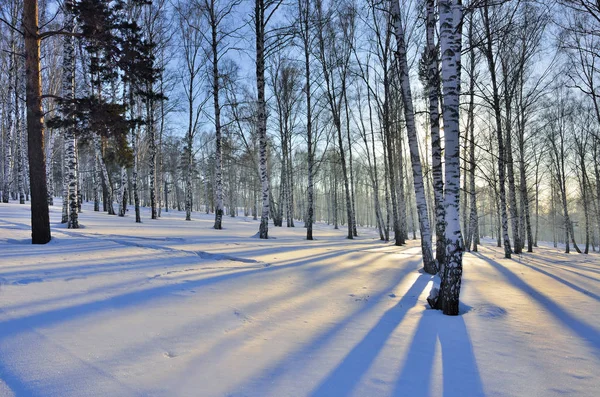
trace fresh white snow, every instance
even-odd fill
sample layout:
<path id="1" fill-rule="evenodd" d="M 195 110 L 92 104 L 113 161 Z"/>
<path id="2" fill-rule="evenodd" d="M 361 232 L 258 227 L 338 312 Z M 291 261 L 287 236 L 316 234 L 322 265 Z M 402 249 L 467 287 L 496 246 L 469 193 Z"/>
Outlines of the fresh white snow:
<path id="1" fill-rule="evenodd" d="M 80 218 L 83 229 L 67 230 L 60 223 L 60 199 L 51 208 L 53 239 L 47 246 L 32 246 L 29 239 L 29 205 L 0 204 L 0 396 L 457 396 L 597 396 L 600 391 L 600 255 L 565 254 L 549 246 L 505 261 L 501 250 L 486 242 L 478 254 L 465 254 L 461 316 L 447 317 L 425 306 L 433 277 L 418 272 L 422 264 L 417 240 L 401 248 L 379 241 L 373 230 L 360 230 L 358 240 L 345 240 L 345 232 L 326 225 L 315 226 L 315 241 L 305 241 L 301 222 L 294 228 L 269 228 L 270 241 L 256 239 L 259 222 L 243 217 L 223 219 L 225 230 L 213 231 L 214 216 L 194 213 L 192 222 L 184 221 L 185 213 L 163 211 L 161 220 L 151 221 L 145 209 L 142 224 L 135 224 L 132 209 L 125 218 L 96 213 L 86 204 Z"/>

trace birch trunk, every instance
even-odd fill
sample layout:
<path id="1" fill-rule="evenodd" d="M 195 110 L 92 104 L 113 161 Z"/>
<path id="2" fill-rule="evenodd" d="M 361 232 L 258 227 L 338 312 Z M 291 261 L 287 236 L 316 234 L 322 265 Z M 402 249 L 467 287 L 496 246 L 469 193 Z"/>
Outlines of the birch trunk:
<path id="1" fill-rule="evenodd" d="M 47 173 L 46 177 L 48 189 L 48 195 L 47 199 L 49 205 L 53 205 L 54 193 L 53 163 L 54 153 L 54 148 L 56 135 L 55 133 L 51 133 L 48 144 L 46 156 L 46 173 Z"/>
<path id="2" fill-rule="evenodd" d="M 521 237 L 519 233 L 519 220 L 516 196 L 516 187 L 514 171 L 512 141 L 512 101 L 511 94 L 508 87 L 508 80 L 505 72 L 505 77 L 504 79 L 506 95 L 505 102 L 506 106 L 506 119 L 504 131 L 505 133 L 505 145 L 506 163 L 509 192 L 509 207 L 513 237 L 514 254 L 522 254 L 522 246 Z M 503 64 L 503 69 L 507 69 L 506 68 Z"/>
<path id="3" fill-rule="evenodd" d="M 460 226 L 460 162 L 459 127 L 461 55 L 461 45 L 462 5 L 460 0 L 439 0 L 440 26 L 440 39 L 442 59 L 443 109 L 445 144 L 445 179 L 446 183 L 444 195 L 446 226 L 445 230 L 446 242 L 446 260 L 440 286 L 441 298 L 441 303 L 438 307 L 447 315 L 457 315 L 459 311 L 459 301 L 462 273 L 462 255 L 464 249 Z"/>
<path id="4" fill-rule="evenodd" d="M 94 148 L 95 154 L 98 159 L 99 171 L 103 188 L 106 192 L 106 205 L 107 211 L 109 215 L 115 215 L 113 199 L 114 198 L 112 184 L 110 180 L 107 168 L 102 153 L 100 138 L 99 136 L 95 135 L 93 139 Z"/>
<path id="5" fill-rule="evenodd" d="M 375 155 L 371 156 L 371 149 L 374 149 L 374 140 L 373 145 L 370 149 L 367 137 L 367 131 L 364 123 L 364 119 L 362 111 L 362 104 L 360 100 L 360 94 L 359 97 L 359 103 L 358 105 L 359 119 L 361 126 L 361 133 L 366 151 L 369 176 L 373 189 L 373 196 L 375 211 L 376 224 L 381 241 L 385 240 L 383 232 L 384 227 L 383 222 L 380 205 L 379 190 L 379 184 L 377 172 L 377 164 Z M 371 136 L 373 139 L 374 133 L 370 100 L 369 87 L 367 87 L 369 106 L 369 116 L 370 120 Z M 368 86 L 368 77 L 366 77 L 367 83 Z"/>
<path id="6" fill-rule="evenodd" d="M 489 5 L 487 0 L 483 8 L 484 25 L 486 42 L 485 54 L 487 61 L 490 74 L 490 78 L 492 86 L 493 104 L 496 122 L 496 130 L 498 145 L 498 165 L 500 206 L 501 226 L 504 246 L 505 258 L 511 258 L 512 249 L 508 232 L 508 223 L 505 182 L 506 182 L 506 168 L 504 139 L 503 135 L 501 107 L 497 82 L 495 56 L 493 50 L 493 43 L 489 17 Z"/>
<path id="7" fill-rule="evenodd" d="M 12 100 L 17 97 L 14 95 L 15 89 L 14 85 L 16 69 L 16 39 L 14 29 L 9 29 L 9 48 L 11 52 L 9 59 L 8 81 L 7 100 L 6 114 L 5 116 L 7 125 L 3 151 L 4 157 L 3 161 L 4 171 L 2 189 L 2 203 L 8 203 L 10 195 L 12 171 L 13 165 L 13 149 L 14 139 L 19 135 L 15 130 L 13 134 L 13 109 Z M 16 25 L 16 18 L 14 18 L 13 24 Z M 15 120 L 19 115 L 15 114 Z"/>
<path id="8" fill-rule="evenodd" d="M 214 111 L 215 135 L 215 191 L 216 201 L 214 229 L 222 230 L 222 220 L 224 211 L 223 206 L 223 179 L 222 175 L 223 169 L 222 139 L 219 96 L 220 92 L 219 77 L 219 70 L 218 63 L 219 59 L 218 46 L 218 22 L 214 6 L 214 1 L 212 1 L 210 12 L 211 38 L 212 64 L 212 91 Z"/>
<path id="9" fill-rule="evenodd" d="M 578 148 L 579 164 L 581 172 L 580 182 L 581 192 L 581 199 L 583 207 L 584 212 L 585 230 L 585 244 L 584 253 L 587 254 L 589 253 L 590 238 L 590 232 L 589 199 L 588 178 L 586 169 L 585 158 L 585 150 L 582 146 Z M 576 144 L 579 146 L 580 143 L 576 140 Z M 587 142 L 585 142 L 585 146 L 587 146 Z"/>
<path id="10" fill-rule="evenodd" d="M 132 130 L 132 141 L 133 159 L 134 161 L 132 175 L 132 187 L 134 199 L 135 217 L 135 223 L 141 223 L 140 208 L 140 204 L 138 188 L 138 174 L 139 158 L 138 148 L 139 144 L 138 137 L 138 130 L 136 126 Z M 132 95 L 132 93 L 129 94 Z"/>
<path id="11" fill-rule="evenodd" d="M 408 72 L 408 64 L 405 39 L 404 34 L 404 29 L 400 15 L 399 0 L 394 0 L 392 7 L 392 15 L 397 45 L 396 58 L 398 62 L 400 83 L 404 108 L 404 114 L 406 123 L 412 167 L 416 200 L 421 236 L 421 246 L 425 271 L 431 274 L 437 273 L 438 267 L 433 256 L 432 245 L 432 240 L 425 192 L 415 123 L 411 89 Z"/>
<path id="12" fill-rule="evenodd" d="M 476 191 L 475 174 L 476 167 L 475 158 L 475 142 L 474 138 L 475 116 L 474 112 L 475 108 L 476 58 L 475 57 L 473 28 L 474 26 L 472 16 L 469 22 L 469 29 L 468 33 L 469 39 L 469 79 L 469 96 L 468 119 L 468 134 L 469 138 L 464 141 L 469 142 L 469 158 L 468 162 L 469 166 L 469 197 L 470 205 L 469 224 L 467 238 L 465 245 L 465 250 L 470 250 L 472 245 L 472 251 L 477 252 L 478 236 L 479 232 Z M 467 192 L 465 188 L 465 201 L 467 201 Z M 465 219 L 468 214 L 464 213 Z M 465 152 L 465 160 L 467 155 Z M 468 179 L 465 176 L 465 181 Z"/>
<path id="13" fill-rule="evenodd" d="M 186 216 L 185 221 L 191 221 L 192 203 L 192 184 L 193 162 L 193 135 L 192 116 L 193 112 L 192 107 L 192 102 L 190 102 L 190 123 L 189 128 L 186 139 L 186 146 L 185 150 L 186 160 L 185 185 L 185 208 Z"/>
<path id="14" fill-rule="evenodd" d="M 25 170 L 24 163 L 25 159 L 24 150 L 24 143 L 25 133 L 19 104 L 18 89 L 15 92 L 15 107 L 17 116 L 16 119 L 15 127 L 17 135 L 16 148 L 17 181 L 17 189 L 19 201 L 19 204 L 25 204 L 25 189 L 24 185 L 25 181 Z M 17 88 L 19 85 L 19 81 L 17 78 Z"/>
<path id="15" fill-rule="evenodd" d="M 530 203 L 527 180 L 526 171 L 524 132 L 524 127 L 521 127 L 522 131 L 520 134 L 520 140 L 519 144 L 520 148 L 520 192 L 521 196 L 523 217 L 525 222 L 525 232 L 527 240 L 527 252 L 531 253 L 533 250 L 534 243 L 531 224 Z"/>
<path id="16" fill-rule="evenodd" d="M 387 154 L 388 170 L 389 170 L 388 177 L 390 187 L 391 195 L 392 215 L 395 240 L 395 245 L 400 246 L 405 244 L 404 234 L 401 227 L 399 210 L 400 206 L 398 202 L 399 195 L 397 185 L 402 183 L 400 179 L 396 179 L 397 174 L 394 170 L 401 167 L 401 164 L 395 165 L 393 144 L 390 112 L 390 98 L 391 100 L 389 77 L 384 64 L 384 71 L 383 82 L 384 90 L 383 117 L 383 130 L 385 141 L 385 149 Z"/>
<path id="17" fill-rule="evenodd" d="M 341 121 L 341 103 L 346 87 L 345 83 L 347 75 L 347 62 L 349 59 L 349 54 L 343 54 L 344 61 L 337 58 L 334 65 L 331 61 L 331 54 L 326 54 L 325 48 L 326 44 L 324 35 L 325 23 L 327 23 L 324 18 L 321 1 L 317 1 L 315 6 L 317 11 L 317 18 L 319 21 L 318 33 L 319 53 L 325 85 L 325 92 L 337 135 L 337 141 L 344 182 L 348 232 L 347 239 L 354 239 L 352 219 L 353 219 L 350 186 L 349 187 L 348 173 L 343 142 L 343 135 Z M 336 67 L 341 66 L 340 77 L 341 80 L 340 87 L 336 89 L 330 67 Z"/>
<path id="18" fill-rule="evenodd" d="M 596 217 L 596 221 L 599 229 L 598 232 L 599 239 L 600 237 L 600 183 L 597 182 L 600 181 L 600 167 L 598 161 L 594 161 L 594 175 L 596 179 L 596 197 L 598 201 Z M 592 146 L 593 150 L 594 159 L 598 159 L 598 155 L 600 154 L 599 150 L 599 140 L 594 136 L 594 142 Z M 537 228 L 536 231 L 537 233 Z"/>
<path id="19" fill-rule="evenodd" d="M 64 168 L 63 221 L 67 223 L 67 228 L 79 228 L 78 217 L 78 176 L 77 169 L 75 127 L 73 124 L 72 105 L 70 102 L 74 97 L 75 87 L 75 80 L 74 38 L 70 36 L 64 36 L 63 59 L 63 67 L 62 96 L 66 103 L 63 107 L 63 117 L 67 118 L 70 122 L 66 127 L 64 131 L 64 140 L 63 144 L 64 148 Z M 64 29 L 68 32 L 74 32 L 74 16 L 71 10 L 73 5 L 72 0 L 68 0 L 64 2 L 65 16 L 65 25 Z"/>
<path id="20" fill-rule="evenodd" d="M 444 187 L 442 163 L 442 153 L 440 131 L 439 103 L 440 91 L 438 52 L 438 47 L 435 42 L 436 26 L 436 19 L 435 0 L 427 0 L 426 5 L 426 34 L 428 58 L 428 90 L 429 108 L 430 128 L 432 152 L 432 167 L 435 219 L 436 247 L 436 260 L 441 266 L 445 261 L 445 227 L 443 193 Z"/>
<path id="21" fill-rule="evenodd" d="M 127 178 L 127 173 L 126 169 L 122 165 L 121 170 L 121 178 L 119 194 L 118 203 L 119 201 L 119 206 L 118 217 L 124 217 L 126 213 L 127 201 L 127 194 L 126 190 Z"/>
<path id="22" fill-rule="evenodd" d="M 155 108 L 155 101 L 152 97 L 147 100 L 147 128 L 149 143 L 149 181 L 150 199 L 151 219 L 158 219 L 157 208 L 157 201 L 156 192 L 157 188 L 156 157 L 157 152 L 156 141 Z M 151 91 L 153 87 L 149 86 L 149 91 Z"/>
<path id="23" fill-rule="evenodd" d="M 309 23 L 310 15 L 310 4 L 309 0 L 305 0 L 305 3 L 299 0 L 300 29 L 301 37 L 303 45 L 305 74 L 306 114 L 307 121 L 306 128 L 307 137 L 308 169 L 307 204 L 307 216 L 305 224 L 307 231 L 306 236 L 307 240 L 313 240 L 314 204 L 314 158 L 312 128 L 311 79 L 310 56 L 310 27 Z"/>
<path id="24" fill-rule="evenodd" d="M 99 196 L 98 187 L 100 184 L 100 179 L 98 161 L 97 157 L 94 153 L 93 158 L 93 182 L 93 190 L 94 206 L 94 210 L 95 212 L 99 212 Z"/>
<path id="25" fill-rule="evenodd" d="M 354 237 L 358 236 L 357 232 L 356 219 L 356 208 L 354 176 L 353 165 L 353 159 L 352 144 L 350 132 L 350 126 L 349 107 L 347 95 L 347 91 L 344 86 L 344 90 L 343 92 L 345 108 L 347 137 L 349 158 L 348 160 L 349 162 L 350 179 L 351 205 L 351 213 L 352 233 Z"/>
<path id="26" fill-rule="evenodd" d="M 269 199 L 270 195 L 270 188 L 267 164 L 268 149 L 266 131 L 266 120 L 267 116 L 266 111 L 265 86 L 265 55 L 264 51 L 265 37 L 265 5 L 264 0 L 255 0 L 255 12 L 256 44 L 256 75 L 258 96 L 257 100 L 258 102 L 257 127 L 259 142 L 259 170 L 262 194 L 262 210 L 259 231 L 259 237 L 262 239 L 268 239 L 268 223 L 270 207 Z"/>

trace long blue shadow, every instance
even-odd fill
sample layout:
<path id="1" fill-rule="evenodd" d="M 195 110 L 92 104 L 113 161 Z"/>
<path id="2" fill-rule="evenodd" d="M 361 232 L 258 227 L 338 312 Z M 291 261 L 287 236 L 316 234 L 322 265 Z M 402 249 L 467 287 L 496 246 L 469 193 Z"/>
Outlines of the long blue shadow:
<path id="1" fill-rule="evenodd" d="M 586 342 L 596 353 L 600 358 L 600 333 L 597 329 L 578 319 L 563 309 L 553 301 L 525 282 L 511 271 L 497 262 L 490 259 L 480 254 L 475 254 L 481 259 L 487 262 L 501 274 L 513 285 L 519 288 L 533 298 L 547 310 L 551 314 L 573 332 Z"/>
<path id="2" fill-rule="evenodd" d="M 254 387 L 259 388 L 260 395 L 272 395 L 269 389 L 271 385 L 275 384 L 275 380 L 282 377 L 290 370 L 289 365 L 290 362 L 305 362 L 308 358 L 326 348 L 328 344 L 341 332 L 349 327 L 358 318 L 368 312 L 392 289 L 399 285 L 402 280 L 409 274 L 416 271 L 419 266 L 423 266 L 421 259 L 414 259 L 406 263 L 404 268 L 399 272 L 394 272 L 386 286 L 379 288 L 379 292 L 371 296 L 368 301 L 358 309 L 351 313 L 343 319 L 337 322 L 331 327 L 313 338 L 298 349 L 290 353 L 283 359 L 269 366 L 262 371 L 261 375 L 252 380 L 245 388 L 250 388 Z"/>
<path id="3" fill-rule="evenodd" d="M 323 255 L 282 265 L 252 269 L 214 276 L 197 280 L 185 280 L 185 284 L 170 284 L 131 292 L 96 301 L 75 305 L 0 322 L 0 340 L 27 330 L 41 326 L 48 326 L 112 308 L 125 308 L 142 304 L 180 290 L 183 286 L 187 289 L 191 289 L 248 276 L 282 271 L 288 269 L 311 264 L 316 260 L 322 260 L 339 255 L 338 251 Z"/>
<path id="4" fill-rule="evenodd" d="M 427 310 L 423 314 L 416 329 L 409 351 L 406 357 L 402 371 L 397 379 L 394 387 L 393 396 L 426 396 L 431 394 L 431 380 L 436 344 L 439 339 L 441 348 L 443 379 L 443 396 L 448 397 L 458 397 L 465 396 L 476 397 L 485 395 L 481 378 L 475 358 L 467 329 L 462 316 L 450 317 L 442 315 L 439 311 Z"/>
<path id="5" fill-rule="evenodd" d="M 527 264 L 523 263 L 522 265 L 526 266 L 555 280 L 583 294 L 591 297 L 599 301 L 600 301 L 600 296 L 589 291 L 551 273 L 537 267 Z"/>
<path id="6" fill-rule="evenodd" d="M 349 395 L 372 364 L 390 336 L 403 319 L 408 311 L 417 304 L 419 297 L 430 280 L 431 276 L 423 274 L 418 277 L 410 288 L 396 305 L 387 311 L 367 334 L 348 354 L 344 359 L 310 395 L 314 397 L 325 396 L 340 396 Z"/>

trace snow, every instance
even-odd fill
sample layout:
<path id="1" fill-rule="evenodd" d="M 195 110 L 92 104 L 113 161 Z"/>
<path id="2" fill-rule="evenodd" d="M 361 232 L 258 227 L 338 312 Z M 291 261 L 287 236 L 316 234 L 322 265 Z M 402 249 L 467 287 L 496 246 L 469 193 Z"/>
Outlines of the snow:
<path id="1" fill-rule="evenodd" d="M 354 242 L 344 239 L 344 231 L 320 224 L 315 226 L 315 241 L 305 241 L 302 224 L 293 229 L 269 227 L 273 240 L 254 239 L 259 223 L 247 217 L 223 217 L 224 231 L 212 230 L 213 216 L 194 213 L 192 222 L 185 222 L 183 213 L 171 211 L 153 222 L 144 209 L 142 224 L 134 224 L 132 209 L 125 219 L 94 212 L 86 204 L 79 220 L 85 228 L 67 231 L 60 223 L 60 199 L 50 208 L 54 239 L 46 246 L 29 245 L 29 205 L 0 204 L 0 396 L 80 396 L 84 395 L 149 396 L 596 396 L 600 387 L 600 255 L 566 254 L 547 246 L 509 260 L 503 259 L 501 250 L 486 242 L 479 253 L 465 254 L 460 317 L 447 317 L 426 307 L 426 299 L 434 278 L 421 272 L 420 247 L 415 240 L 403 248 L 380 242 L 374 232 L 363 228 Z"/>

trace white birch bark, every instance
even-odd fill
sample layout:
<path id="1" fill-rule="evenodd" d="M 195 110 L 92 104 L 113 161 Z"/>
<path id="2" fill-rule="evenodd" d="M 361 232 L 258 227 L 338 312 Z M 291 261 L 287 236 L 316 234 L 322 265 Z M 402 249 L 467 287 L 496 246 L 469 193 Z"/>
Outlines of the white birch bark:
<path id="1" fill-rule="evenodd" d="M 305 84 L 306 104 L 307 112 L 306 117 L 307 119 L 306 124 L 308 163 L 307 209 L 306 227 L 307 229 L 306 240 L 313 240 L 314 203 L 314 178 L 313 174 L 314 170 L 313 143 L 312 128 L 311 79 L 310 56 L 311 51 L 310 44 L 311 43 L 309 19 L 310 19 L 310 0 L 298 0 L 298 5 L 300 20 L 300 34 L 303 46 L 305 74 Z"/>
<path id="2" fill-rule="evenodd" d="M 502 123 L 501 107 L 496 72 L 496 66 L 495 55 L 493 51 L 493 39 L 490 25 L 489 10 L 489 4 L 486 0 L 483 10 L 483 21 L 485 32 L 485 55 L 487 60 L 492 88 L 493 101 L 496 123 L 496 130 L 498 145 L 498 165 L 500 210 L 502 238 L 504 245 L 505 258 L 511 258 L 512 252 L 510 238 L 508 232 L 508 220 L 506 200 L 506 190 L 505 186 L 506 178 L 506 171 L 505 150 Z"/>
<path id="3" fill-rule="evenodd" d="M 100 184 L 101 176 L 100 178 L 99 170 L 98 159 L 94 151 L 93 158 L 93 168 L 92 172 L 93 178 L 93 189 L 94 209 L 95 213 L 100 211 L 99 206 L 99 193 L 98 188 Z"/>
<path id="4" fill-rule="evenodd" d="M 95 154 L 98 159 L 99 171 L 102 183 L 107 192 L 106 201 L 107 211 L 109 215 L 115 215 L 113 199 L 113 190 L 112 185 L 110 181 L 108 171 L 102 154 L 100 138 L 98 135 L 94 135 L 93 141 Z"/>
<path id="5" fill-rule="evenodd" d="M 192 202 L 192 184 L 193 162 L 193 136 L 191 132 L 189 132 L 186 141 L 186 162 L 185 185 L 185 204 L 186 220 L 191 222 Z M 137 171 L 135 171 L 135 172 L 137 176 Z"/>
<path id="6" fill-rule="evenodd" d="M 127 172 L 125 167 L 121 166 L 121 179 L 118 200 L 119 204 L 118 217 L 124 217 L 126 213 L 126 197 Z"/>
<path id="7" fill-rule="evenodd" d="M 466 235 L 465 248 L 468 252 L 471 248 L 471 243 L 473 243 L 473 251 L 477 252 L 478 222 L 476 194 L 475 171 L 476 167 L 475 160 L 475 143 L 474 139 L 475 115 L 475 93 L 476 65 L 474 35 L 473 29 L 474 27 L 472 16 L 469 21 L 469 28 L 468 32 L 469 44 L 469 100 L 467 122 L 467 129 L 468 139 L 465 139 L 465 143 L 469 142 L 468 162 L 467 159 L 467 154 L 465 149 L 465 162 L 468 166 L 469 173 L 464 178 L 466 184 L 468 180 L 469 188 L 465 190 L 465 195 L 464 199 L 466 204 L 468 198 L 470 205 L 469 217 L 464 211 L 465 223 L 468 219 L 469 225 L 465 228 Z"/>
<path id="8" fill-rule="evenodd" d="M 257 121 L 257 127 L 259 142 L 259 172 L 261 184 L 262 196 L 262 211 L 259 232 L 260 239 L 268 239 L 268 223 L 270 207 L 269 196 L 270 187 L 268 174 L 267 161 L 267 151 L 266 120 L 267 116 L 266 111 L 265 86 L 265 56 L 264 52 L 265 36 L 265 7 L 264 0 L 255 0 L 255 11 L 254 15 L 256 32 L 256 75 L 258 96 L 257 101 L 258 108 Z"/>
<path id="9" fill-rule="evenodd" d="M 54 191 L 53 167 L 54 153 L 54 149 L 56 134 L 48 132 L 50 133 L 50 135 L 46 153 L 46 177 L 48 188 L 47 190 L 48 194 L 48 205 L 53 205 Z"/>
<path id="10" fill-rule="evenodd" d="M 25 154 L 24 141 L 26 132 L 25 132 L 23 124 L 23 118 L 20 109 L 20 101 L 18 93 L 19 89 L 20 81 L 18 77 L 19 72 L 17 70 L 15 89 L 15 111 L 16 121 L 15 125 L 16 137 L 16 154 L 17 176 L 17 187 L 19 202 L 19 204 L 25 204 L 25 190 L 24 186 L 25 180 L 25 170 L 24 163 L 25 159 L 24 152 Z"/>
<path id="11" fill-rule="evenodd" d="M 435 42 L 436 26 L 436 19 L 435 0 L 427 0 L 426 5 L 426 34 L 428 65 L 428 90 L 429 108 L 430 128 L 432 152 L 432 167 L 435 219 L 436 247 L 436 259 L 440 267 L 445 261 L 445 223 L 443 193 L 444 187 L 442 161 L 442 154 L 440 130 L 439 103 L 440 91 L 438 51 L 438 47 Z"/>
<path id="12" fill-rule="evenodd" d="M 439 0 L 440 28 L 440 39 L 442 59 L 443 109 L 445 144 L 445 188 L 444 197 L 446 226 L 445 230 L 446 242 L 446 260 L 441 280 L 439 303 L 438 307 L 447 315 L 457 315 L 459 311 L 459 301 L 462 273 L 462 256 L 464 248 L 462 238 L 460 224 L 460 159 L 459 128 L 461 53 L 461 42 L 462 6 L 460 0 Z"/>
<path id="13" fill-rule="evenodd" d="M 216 14 L 215 5 L 214 1 L 210 1 L 209 20 L 211 28 L 212 82 L 212 90 L 214 113 L 215 135 L 215 193 L 216 201 L 214 229 L 218 230 L 222 229 L 222 219 L 224 214 L 223 195 L 223 165 L 222 142 L 221 120 L 220 117 L 221 110 L 219 98 L 220 92 L 219 69 L 218 35 L 219 21 Z"/>
<path id="14" fill-rule="evenodd" d="M 140 207 L 140 203 L 138 187 L 138 178 L 139 156 L 139 148 L 138 128 L 134 126 L 132 133 L 133 135 L 132 140 L 134 163 L 132 173 L 132 187 L 134 199 L 135 219 L 135 223 L 141 223 Z"/>
<path id="15" fill-rule="evenodd" d="M 9 61 L 8 82 L 8 91 L 7 100 L 8 104 L 6 108 L 6 119 L 7 125 L 4 146 L 4 169 L 2 193 L 2 202 L 7 203 L 9 202 L 13 164 L 13 151 L 14 137 L 19 135 L 13 132 L 13 108 L 12 99 L 15 98 L 14 93 L 15 88 L 13 84 L 14 82 L 14 75 L 16 68 L 15 56 L 16 48 L 15 36 L 14 31 L 10 29 L 10 48 L 13 53 L 10 57 Z M 14 118 L 18 117 L 16 114 Z"/>
<path id="16" fill-rule="evenodd" d="M 399 78 L 401 89 L 405 120 L 408 137 L 414 182 L 415 194 L 420 228 L 421 236 L 421 246 L 422 250 L 424 267 L 426 272 L 435 274 L 438 269 L 433 256 L 432 245 L 432 240 L 424 184 L 415 123 L 411 89 L 410 85 L 404 28 L 402 22 L 400 13 L 399 0 L 394 0 L 392 4 L 392 16 L 397 48 L 396 54 L 399 70 Z"/>
<path id="17" fill-rule="evenodd" d="M 66 222 L 68 228 L 79 228 L 78 219 L 78 188 L 77 184 L 78 180 L 77 169 L 75 128 L 74 125 L 68 124 L 63 133 L 64 161 L 63 190 L 63 222 Z M 74 38 L 70 36 L 65 36 L 63 46 L 63 67 L 62 96 L 65 103 L 62 110 L 63 117 L 73 122 L 72 107 L 70 102 L 74 97 L 75 86 L 74 81 L 75 77 Z M 68 0 L 64 2 L 65 16 L 65 25 L 64 29 L 68 32 L 74 32 L 74 17 L 71 11 L 73 5 L 72 0 Z"/>

